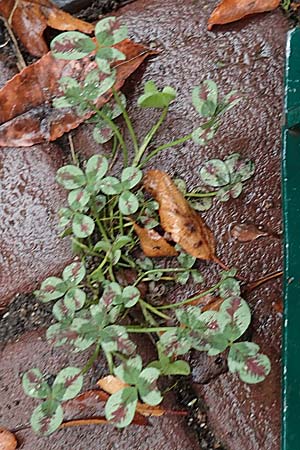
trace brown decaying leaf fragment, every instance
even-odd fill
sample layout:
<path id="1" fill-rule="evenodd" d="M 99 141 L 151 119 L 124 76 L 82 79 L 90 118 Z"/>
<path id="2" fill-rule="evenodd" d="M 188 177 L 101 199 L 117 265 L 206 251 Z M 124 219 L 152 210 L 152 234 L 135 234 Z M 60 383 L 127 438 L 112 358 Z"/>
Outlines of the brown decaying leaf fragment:
<path id="1" fill-rule="evenodd" d="M 13 433 L 4 428 L 0 427 L 0 450 L 15 450 L 17 446 L 17 441 Z"/>
<path id="2" fill-rule="evenodd" d="M 0 14 L 9 21 L 15 33 L 19 38 L 26 49 L 33 55 L 39 57 L 47 53 L 49 49 L 44 39 L 43 34 L 46 28 L 49 27 L 59 30 L 64 31 L 78 30 L 84 33 L 92 33 L 94 29 L 93 25 L 78 19 L 61 10 L 48 0 L 0 0 Z"/>
<path id="3" fill-rule="evenodd" d="M 251 14 L 260 13 L 270 11 L 275 9 L 280 5 L 280 0 L 222 0 L 214 10 L 211 15 L 208 21 L 208 30 L 211 30 L 214 25 L 221 24 L 225 24 L 233 22 L 239 20 L 244 17 Z"/>
<path id="4" fill-rule="evenodd" d="M 219 262 L 215 255 L 215 240 L 213 234 L 198 214 L 189 204 L 173 182 L 169 175 L 162 171 L 158 170 L 149 170 L 145 176 L 143 181 L 145 189 L 159 202 L 159 213 L 161 225 L 165 231 L 171 234 L 172 240 L 180 245 L 186 252 L 195 257 L 201 259 Z"/>
<path id="5" fill-rule="evenodd" d="M 67 132 L 75 128 L 81 123 L 93 115 L 92 111 L 82 115 L 78 116 L 73 108 L 56 109 L 52 107 L 52 98 L 61 95 L 58 80 L 64 76 L 69 76 L 80 81 L 84 75 L 96 67 L 96 62 L 91 62 L 88 57 L 78 61 L 68 61 L 53 58 L 50 52 L 37 62 L 26 68 L 21 72 L 13 77 L 0 91 L 0 146 L 12 147 L 19 146 L 25 147 L 46 141 L 53 141 Z M 116 64 L 116 81 L 114 87 L 117 91 L 121 88 L 125 81 L 139 66 L 148 55 L 156 53 L 126 38 L 115 47 L 126 55 L 126 61 Z M 97 100 L 96 105 L 99 108 L 109 101 L 112 95 L 111 89 Z"/>
<path id="6" fill-rule="evenodd" d="M 255 240 L 261 237 L 269 236 L 268 235 L 268 233 L 258 229 L 255 225 L 251 224 L 243 223 L 239 224 L 234 224 L 232 228 L 231 228 L 229 232 L 230 236 L 240 242 L 247 242 Z"/>
<path id="7" fill-rule="evenodd" d="M 140 240 L 140 244 L 143 251 L 146 256 L 153 257 L 161 257 L 176 256 L 178 253 L 175 248 L 168 243 L 158 232 L 154 230 L 141 227 L 138 224 L 134 223 L 134 229 Z"/>

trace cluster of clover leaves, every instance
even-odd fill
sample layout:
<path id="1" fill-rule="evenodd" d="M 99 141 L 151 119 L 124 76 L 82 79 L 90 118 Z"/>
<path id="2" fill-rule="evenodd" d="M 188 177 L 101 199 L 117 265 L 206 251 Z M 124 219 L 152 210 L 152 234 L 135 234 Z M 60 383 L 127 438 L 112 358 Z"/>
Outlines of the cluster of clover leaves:
<path id="1" fill-rule="evenodd" d="M 63 402 L 77 396 L 83 386 L 83 376 L 102 353 L 106 357 L 109 371 L 125 383 L 125 387 L 110 396 L 104 408 L 107 420 L 118 427 L 125 427 L 133 420 L 138 399 L 150 405 L 157 405 L 163 400 L 157 384 L 159 376 L 186 375 L 190 373 L 189 363 L 179 358 L 193 348 L 214 355 L 228 351 L 228 369 L 247 383 L 261 382 L 270 371 L 270 360 L 260 352 L 257 344 L 239 341 L 251 322 L 250 308 L 241 297 L 239 282 L 235 278 L 236 270 L 221 273 L 219 282 L 202 293 L 174 304 L 152 304 L 148 297 L 141 294 L 140 283 L 148 283 L 150 288 L 158 282 L 186 284 L 192 276 L 194 283 L 203 283 L 203 277 L 195 265 L 196 259 L 177 246 L 178 256 L 169 260 L 167 267 L 162 261 L 144 257 L 138 249 L 138 239 L 134 232 L 134 222 L 149 229 L 159 226 L 158 203 L 144 194 L 141 184 L 143 166 L 159 152 L 192 139 L 197 145 L 204 145 L 213 137 L 220 124 L 222 115 L 240 101 L 234 91 L 221 99 L 216 85 L 211 79 L 204 82 L 192 92 L 192 102 L 199 116 L 208 120 L 189 134 L 150 150 L 149 146 L 167 114 L 170 103 L 176 99 L 176 91 L 169 86 L 159 90 L 152 81 L 147 82 L 138 101 L 138 107 L 162 110 L 159 118 L 139 144 L 126 109 L 125 96 L 113 91 L 114 99 L 100 110 L 95 107 L 95 99 L 114 86 L 115 72 L 111 64 L 126 57 L 112 46 L 127 37 L 127 30 L 113 18 L 105 18 L 96 25 L 96 41 L 78 32 L 61 33 L 52 43 L 52 52 L 56 58 L 79 59 L 92 54 L 98 66 L 81 82 L 68 77 L 61 80 L 63 96 L 56 99 L 55 106 L 83 111 L 90 108 L 94 111 L 94 138 L 100 144 L 112 140 L 112 154 L 110 160 L 103 154 L 94 155 L 80 166 L 77 162 L 59 168 L 56 181 L 68 191 L 68 206 L 61 209 L 59 221 L 64 230 L 63 236 L 69 235 L 75 256 L 74 261 L 64 269 L 61 278 L 52 276 L 44 281 L 36 295 L 43 302 L 55 301 L 52 314 L 57 321 L 47 329 L 47 338 L 55 347 L 63 346 L 76 352 L 89 351 L 89 358 L 84 368 L 70 367 L 63 368 L 52 382 L 35 367 L 23 375 L 23 388 L 29 396 L 44 400 L 32 413 L 31 424 L 35 432 L 47 435 L 56 430 L 63 421 Z M 244 160 L 236 153 L 223 160 L 214 159 L 204 164 L 199 173 L 204 189 L 198 188 L 188 194 L 181 180 L 176 181 L 196 208 L 196 202 L 215 197 L 225 201 L 240 194 L 244 183 L 254 172 L 253 163 Z M 144 367 L 132 336 L 149 332 L 156 341 L 158 358 Z M 202 312 L 199 306 L 190 306 L 191 302 L 200 299 L 209 293 L 224 299 L 219 310 Z M 120 128 L 113 120 L 122 114 L 132 140 L 133 154 L 132 161 L 128 163 L 129 152 Z M 114 154 L 120 149 L 123 153 L 123 168 L 117 177 L 113 169 Z M 132 312 L 132 318 L 138 308 L 144 319 L 137 324 L 128 320 L 128 313 Z M 131 273 L 131 279 L 123 281 L 125 272 Z M 207 192 L 207 186 L 215 188 L 212 192 Z"/>

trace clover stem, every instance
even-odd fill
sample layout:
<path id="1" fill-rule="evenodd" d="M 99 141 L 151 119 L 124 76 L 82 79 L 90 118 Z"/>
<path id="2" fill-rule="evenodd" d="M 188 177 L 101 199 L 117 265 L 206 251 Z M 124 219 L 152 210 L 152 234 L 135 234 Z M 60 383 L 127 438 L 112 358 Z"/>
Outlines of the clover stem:
<path id="1" fill-rule="evenodd" d="M 135 153 L 136 155 L 138 151 L 138 143 L 136 135 L 134 131 L 132 123 L 124 106 L 117 91 L 116 92 L 114 88 L 112 88 L 112 90 L 115 100 L 117 104 L 121 110 L 127 127 L 132 140 L 133 145 Z"/>
<path id="2" fill-rule="evenodd" d="M 153 317 L 149 310 L 147 309 L 141 301 L 141 299 L 140 298 L 139 302 L 144 318 L 149 325 L 154 326 L 158 326 L 157 322 L 156 321 Z"/>
<path id="3" fill-rule="evenodd" d="M 172 320 L 170 319 L 172 318 L 165 314 L 160 312 L 157 308 L 141 299 L 139 301 L 141 305 L 142 306 L 150 311 L 154 314 L 166 320 Z"/>
<path id="4" fill-rule="evenodd" d="M 168 107 L 165 107 L 158 121 L 151 129 L 146 135 L 134 159 L 132 165 L 138 167 L 141 159 L 148 146 L 156 133 L 164 121 L 168 112 Z"/>
<path id="5" fill-rule="evenodd" d="M 127 326 L 126 329 L 129 333 L 146 333 L 163 332 L 177 329 L 177 327 L 143 327 L 131 326 Z"/>
<path id="6" fill-rule="evenodd" d="M 90 280 L 91 279 L 100 271 L 101 273 L 101 270 L 105 265 L 108 260 L 110 253 L 110 249 L 105 255 L 104 259 L 103 259 L 99 265 L 89 276 Z"/>
<path id="7" fill-rule="evenodd" d="M 99 354 L 100 350 L 100 343 L 98 343 L 92 355 L 89 359 L 88 361 L 81 371 L 81 372 L 83 375 L 86 374 L 93 365 Z"/>
<path id="8" fill-rule="evenodd" d="M 72 237 L 71 239 L 79 248 L 83 250 L 88 254 L 92 256 L 99 257 L 100 255 L 96 252 L 92 251 L 89 247 L 82 243 L 78 240 L 76 238 Z"/>
<path id="9" fill-rule="evenodd" d="M 145 272 L 137 278 L 137 279 L 134 284 L 134 286 L 138 285 L 140 281 L 141 281 L 146 277 L 151 274 L 156 273 L 162 273 L 175 272 L 179 273 L 182 272 L 186 272 L 187 269 L 185 268 L 168 268 L 162 269 L 164 268 L 160 268 L 158 269 L 152 269 Z"/>
<path id="10" fill-rule="evenodd" d="M 180 307 L 184 305 L 186 305 L 190 303 L 215 291 L 221 285 L 224 280 L 222 280 L 218 282 L 218 283 L 207 290 L 200 293 L 192 297 L 180 302 L 172 304 L 160 306 L 157 307 L 157 309 L 162 310 L 166 309 L 170 309 Z"/>
<path id="11" fill-rule="evenodd" d="M 217 195 L 217 191 L 211 191 L 213 192 L 199 193 L 193 193 L 195 192 L 187 193 L 186 192 L 185 197 L 197 198 L 201 198 L 212 197 Z"/>
<path id="12" fill-rule="evenodd" d="M 127 147 L 123 138 L 122 134 L 121 134 L 119 129 L 111 119 L 99 109 L 92 103 L 88 103 L 93 111 L 103 120 L 109 125 L 114 132 L 117 137 L 122 148 L 123 153 L 124 165 L 127 166 L 128 162 L 128 152 Z"/>
<path id="13" fill-rule="evenodd" d="M 162 145 L 158 147 L 154 150 L 140 163 L 138 167 L 141 168 L 150 160 L 157 154 L 161 151 L 172 147 L 183 143 L 191 139 L 192 137 L 192 133 L 189 134 L 178 139 L 167 143 Z"/>

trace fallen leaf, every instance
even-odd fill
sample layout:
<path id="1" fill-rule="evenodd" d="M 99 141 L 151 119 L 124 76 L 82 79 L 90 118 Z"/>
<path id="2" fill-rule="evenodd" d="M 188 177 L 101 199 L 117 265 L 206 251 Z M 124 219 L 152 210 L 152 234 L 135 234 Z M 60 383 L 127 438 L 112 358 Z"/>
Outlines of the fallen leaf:
<path id="1" fill-rule="evenodd" d="M 95 68 L 96 64 L 87 57 L 79 61 L 71 61 L 56 59 L 49 52 L 37 62 L 26 68 L 21 72 L 13 77 L 0 91 L 0 146 L 29 146 L 46 141 L 53 141 L 67 132 L 75 128 L 81 123 L 93 115 L 92 111 L 79 116 L 74 109 L 70 108 L 57 109 L 52 106 L 53 97 L 60 96 L 60 89 L 58 81 L 61 77 L 68 76 L 81 81 L 82 76 Z M 114 46 L 126 55 L 126 61 L 115 64 L 116 74 L 116 81 L 114 87 L 117 91 L 121 88 L 125 81 L 139 66 L 148 55 L 156 53 L 127 39 Z M 96 106 L 99 108 L 109 101 L 112 95 L 111 89 L 97 99 Z"/>
<path id="2" fill-rule="evenodd" d="M 43 35 L 46 28 L 50 27 L 57 30 L 66 31 L 78 30 L 84 33 L 90 34 L 95 29 L 93 25 L 78 19 L 61 10 L 48 0 L 0 0 L 0 13 L 12 26 L 13 30 L 29 53 L 39 57 L 47 53 L 49 49 Z"/>
<path id="3" fill-rule="evenodd" d="M 168 243 L 158 232 L 154 230 L 141 227 L 138 224 L 134 223 L 134 229 L 139 238 L 141 247 L 145 255 L 151 257 L 161 257 L 176 256 L 178 253 L 175 248 Z"/>
<path id="4" fill-rule="evenodd" d="M 244 17 L 251 14 L 260 13 L 273 10 L 277 8 L 280 4 L 280 0 L 222 0 L 214 10 L 211 15 L 208 21 L 208 30 L 211 30 L 214 25 L 221 24 L 225 24 L 239 20 Z"/>
<path id="5" fill-rule="evenodd" d="M 17 441 L 13 433 L 4 428 L 0 427 L 0 450 L 15 450 L 17 446 Z"/>
<path id="6" fill-rule="evenodd" d="M 207 260 L 218 261 L 215 255 L 215 240 L 213 234 L 201 218 L 185 199 L 183 195 L 178 189 L 168 174 L 159 170 L 149 170 L 145 176 L 143 181 L 145 189 L 159 202 L 159 213 L 161 225 L 165 231 L 171 235 L 173 241 L 177 243 L 189 254 L 197 258 Z"/>
<path id="7" fill-rule="evenodd" d="M 229 232 L 231 237 L 232 237 L 240 242 L 245 242 L 252 241 L 261 237 L 268 236 L 268 233 L 258 229 L 255 225 L 251 224 L 243 223 L 239 224 L 236 224 L 231 228 Z"/>
<path id="8" fill-rule="evenodd" d="M 113 394 L 121 389 L 128 386 L 128 385 L 118 378 L 112 375 L 109 375 L 105 377 L 99 380 L 98 380 L 96 384 L 103 390 L 109 394 Z"/>

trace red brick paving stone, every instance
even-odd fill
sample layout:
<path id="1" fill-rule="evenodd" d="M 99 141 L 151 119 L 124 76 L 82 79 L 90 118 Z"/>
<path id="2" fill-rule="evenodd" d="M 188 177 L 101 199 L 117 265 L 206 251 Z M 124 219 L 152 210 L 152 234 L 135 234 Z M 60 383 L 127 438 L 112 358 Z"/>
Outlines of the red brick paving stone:
<path id="1" fill-rule="evenodd" d="M 65 191 L 59 188 L 54 179 L 56 171 L 63 163 L 63 152 L 56 144 L 44 144 L 24 149 L 20 148 L 1 148 L 0 153 L 0 293 L 0 309 L 6 305 L 17 293 L 29 292 L 36 288 L 43 279 L 51 274 L 58 273 L 71 259 L 70 246 L 67 240 L 62 241 L 58 236 L 60 231 L 57 226 L 57 212 L 65 199 Z M 0 87 L 16 73 L 16 69 L 7 67 L 7 59 L 4 55 L 0 55 Z"/>
<path id="2" fill-rule="evenodd" d="M 189 142 L 153 159 L 151 165 L 186 179 L 189 187 L 195 187 L 199 181 L 197 173 L 202 162 L 212 157 L 223 157 L 235 151 L 254 160 L 257 167 L 256 175 L 248 182 L 240 198 L 217 206 L 203 215 L 217 237 L 217 251 L 222 260 L 230 265 L 238 267 L 246 279 L 254 280 L 265 274 L 282 269 L 281 241 L 274 236 L 242 244 L 228 238 L 229 224 L 249 222 L 273 233 L 281 233 L 280 175 L 281 127 L 285 42 L 288 23 L 280 11 L 257 15 L 230 25 L 214 28 L 212 32 L 206 31 L 206 23 L 215 2 L 183 0 L 139 0 L 117 12 L 129 28 L 131 37 L 146 44 L 152 41 L 164 51 L 147 62 L 127 81 L 126 90 L 129 95 L 129 110 L 139 136 L 145 135 L 149 125 L 158 116 L 154 110 L 136 109 L 136 99 L 142 92 L 142 83 L 152 78 L 159 86 L 171 85 L 178 90 L 178 101 L 171 106 L 171 114 L 161 129 L 156 141 L 157 146 L 189 132 L 197 123 L 197 116 L 190 103 L 189 99 L 193 86 L 207 78 L 213 78 L 225 94 L 232 89 L 237 89 L 245 94 L 245 100 L 227 114 L 216 138 L 206 147 L 200 148 Z M 271 358 L 273 367 L 271 376 L 262 384 L 251 387 L 242 385 L 235 377 L 226 374 L 196 389 L 204 396 L 208 406 L 211 426 L 231 450 L 280 450 L 280 341 L 281 315 L 276 312 L 273 305 L 282 294 L 279 280 L 270 282 L 247 298 L 254 313 L 253 336 Z M 210 360 L 210 368 L 200 369 L 205 359 L 194 351 L 192 355 L 193 375 L 197 382 L 206 383 L 220 372 Z M 78 149 L 88 150 L 88 154 L 101 151 L 101 147 L 94 145 L 88 126 L 75 132 L 75 142 Z M 216 275 L 217 268 L 200 262 L 208 286 Z M 168 301 L 175 301 L 192 292 L 192 286 L 183 295 L 183 288 L 173 289 L 168 296 Z M 89 145 L 84 147 L 85 138 Z"/>
<path id="3" fill-rule="evenodd" d="M 0 306 L 4 307 L 15 294 L 29 292 L 36 288 L 43 279 L 50 275 L 59 273 L 71 259 L 70 245 L 67 239 L 63 240 L 59 239 L 59 233 L 57 213 L 65 200 L 65 191 L 60 188 L 55 181 L 56 170 L 63 164 L 63 155 L 61 149 L 55 144 L 46 144 L 25 148 L 6 148 L 0 150 L 0 189 L 1 193 L 0 216 Z"/>
<path id="4" fill-rule="evenodd" d="M 130 428 L 120 431 L 108 426 L 94 427 L 78 427 L 60 431 L 47 438 L 41 438 L 37 436 L 30 430 L 16 431 L 16 436 L 20 444 L 19 450 L 129 450 L 197 450 L 199 447 L 193 432 L 187 428 L 183 417 L 166 417 L 150 419 L 151 423 L 150 427 L 131 426 Z M 37 402 L 24 395 L 21 385 L 21 376 L 23 372 L 33 367 L 38 367 L 46 373 L 55 374 L 63 367 L 68 364 L 83 366 L 86 360 L 81 355 L 69 354 L 63 349 L 51 350 L 40 331 L 24 334 L 18 342 L 7 344 L 0 358 L 0 396 L 1 400 L 0 413 L 0 424 L 10 430 L 25 424 L 29 419 L 34 406 Z M 103 367 L 98 369 L 98 377 L 104 376 Z"/>

